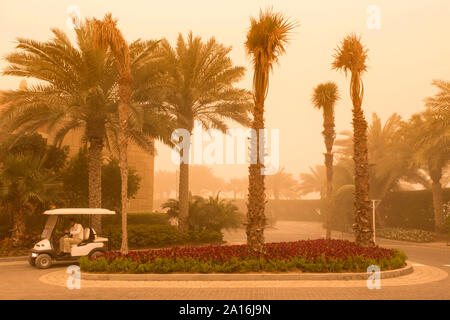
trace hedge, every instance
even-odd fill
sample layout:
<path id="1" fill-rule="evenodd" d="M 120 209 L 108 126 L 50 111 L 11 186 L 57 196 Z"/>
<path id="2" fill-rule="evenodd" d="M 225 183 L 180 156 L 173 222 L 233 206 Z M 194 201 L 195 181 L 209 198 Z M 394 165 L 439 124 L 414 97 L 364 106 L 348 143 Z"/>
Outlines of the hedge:
<path id="1" fill-rule="evenodd" d="M 378 214 L 384 221 L 385 227 L 399 227 L 411 229 L 417 229 L 433 231 L 434 229 L 434 220 L 433 203 L 431 190 L 419 190 L 417 191 L 404 191 L 388 193 L 378 207 Z M 443 189 L 443 202 L 446 203 L 450 201 L 450 189 Z"/>
<path id="2" fill-rule="evenodd" d="M 130 248 L 135 249 L 161 247 L 175 245 L 180 245 L 192 243 L 201 243 L 205 244 L 212 243 L 220 243 L 223 241 L 223 237 L 222 233 L 208 230 L 204 231 L 189 231 L 184 234 L 179 234 L 176 227 L 166 225 L 146 225 L 141 224 L 137 225 L 128 225 L 128 243 Z M 122 235 L 121 228 L 116 226 L 110 229 L 104 228 L 104 234 L 110 238 L 112 249 L 119 249 L 121 245 Z"/>

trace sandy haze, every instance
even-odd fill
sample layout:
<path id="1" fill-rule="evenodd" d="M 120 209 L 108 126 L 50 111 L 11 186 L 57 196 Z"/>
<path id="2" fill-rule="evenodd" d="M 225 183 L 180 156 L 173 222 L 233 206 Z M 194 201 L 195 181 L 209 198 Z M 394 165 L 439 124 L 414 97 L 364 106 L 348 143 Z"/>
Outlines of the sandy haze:
<path id="1" fill-rule="evenodd" d="M 296 174 L 307 171 L 308 167 L 322 162 L 324 149 L 322 137 L 322 114 L 313 109 L 310 100 L 313 87 L 322 82 L 332 80 L 338 84 L 343 98 L 336 106 L 336 130 L 351 129 L 351 105 L 348 92 L 348 80 L 341 74 L 330 70 L 333 51 L 345 34 L 352 32 L 362 35 L 363 41 L 369 49 L 369 71 L 364 75 L 365 95 L 363 104 L 368 120 L 374 111 L 385 121 L 394 111 L 406 118 L 424 108 L 423 99 L 435 93 L 430 83 L 434 79 L 450 79 L 450 2 L 446 0 L 416 1 L 339 1 L 327 0 L 311 2 L 286 0 L 282 1 L 210 1 L 205 0 L 183 1 L 168 0 L 163 2 L 145 1 L 125 1 L 45 0 L 21 1 L 1 0 L 0 5 L 0 54 L 4 56 L 13 49 L 15 37 L 22 37 L 43 40 L 49 39 L 51 27 L 58 27 L 71 34 L 66 24 L 68 5 L 79 5 L 83 17 L 102 17 L 107 11 L 119 19 L 119 25 L 128 41 L 138 38 L 158 39 L 166 36 L 173 43 L 179 31 L 185 34 L 190 30 L 206 38 L 214 36 L 222 43 L 233 46 L 232 57 L 235 64 L 250 67 L 243 45 L 250 15 L 256 15 L 260 7 L 273 4 L 275 9 L 283 12 L 300 23 L 286 54 L 272 76 L 270 92 L 266 103 L 267 109 L 266 118 L 268 127 L 280 129 L 280 161 L 287 171 Z M 374 3 L 381 8 L 381 30 L 369 30 L 366 25 L 367 17 L 366 8 Z M 221 177 L 243 176 L 247 174 L 247 165 L 214 166 L 215 173 Z M 169 149 L 160 147 L 154 170 L 175 170 L 176 166 L 171 163 Z M 20 79 L 9 77 L 0 77 L 0 90 L 18 87 Z M 247 88 L 251 88 L 251 71 L 240 85 Z M 2 60 L 0 68 L 6 66 Z"/>

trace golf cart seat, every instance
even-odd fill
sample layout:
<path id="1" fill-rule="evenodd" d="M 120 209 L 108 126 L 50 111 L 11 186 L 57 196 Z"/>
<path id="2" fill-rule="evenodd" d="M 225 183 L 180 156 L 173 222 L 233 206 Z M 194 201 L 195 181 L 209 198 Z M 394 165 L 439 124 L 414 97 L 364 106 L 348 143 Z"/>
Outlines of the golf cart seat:
<path id="1" fill-rule="evenodd" d="M 96 233 L 95 233 L 94 229 L 90 228 L 86 227 L 88 228 L 84 228 L 83 236 L 83 240 L 78 244 L 71 245 L 73 246 L 71 247 L 78 246 L 82 246 L 92 242 L 94 242 Z"/>
<path id="2" fill-rule="evenodd" d="M 90 233 L 90 228 L 84 228 L 83 236 L 83 240 L 85 240 L 89 239 L 89 238 L 91 231 Z"/>

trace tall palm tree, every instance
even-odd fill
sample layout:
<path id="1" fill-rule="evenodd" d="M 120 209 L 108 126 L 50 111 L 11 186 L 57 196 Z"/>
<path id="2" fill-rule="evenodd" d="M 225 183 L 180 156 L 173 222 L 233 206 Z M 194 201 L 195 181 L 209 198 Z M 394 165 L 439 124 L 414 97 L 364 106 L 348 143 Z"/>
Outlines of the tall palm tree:
<path id="1" fill-rule="evenodd" d="M 332 185 L 333 181 L 333 155 L 332 151 L 334 140 L 336 136 L 335 129 L 334 106 L 339 97 L 337 85 L 333 82 L 328 82 L 326 83 L 320 84 L 314 89 L 314 93 L 312 97 L 312 102 L 317 109 L 322 109 L 323 113 L 323 125 L 324 129 L 322 133 L 324 137 L 327 152 L 325 154 L 325 164 L 327 171 L 327 218 L 326 223 L 327 227 L 326 236 L 327 240 L 331 238 L 331 218 L 333 214 L 333 189 Z"/>
<path id="2" fill-rule="evenodd" d="M 80 130 L 82 142 L 89 146 L 89 207 L 101 207 L 101 169 L 103 152 L 106 145 L 111 152 L 117 149 L 118 116 L 117 111 L 117 90 L 118 74 L 111 54 L 95 49 L 93 45 L 93 21 L 88 19 L 76 31 L 76 44 L 72 44 L 67 35 L 60 30 L 52 29 L 53 39 L 43 42 L 19 38 L 17 42 L 17 51 L 5 56 L 9 66 L 4 69 L 3 74 L 37 79 L 39 84 L 15 90 L 3 91 L 0 100 L 0 104 L 5 104 L 0 116 L 0 126 L 11 132 L 18 133 L 18 137 L 26 133 L 32 133 L 43 129 L 53 136 L 55 144 L 60 145 L 68 133 Z M 157 108 L 150 106 L 150 96 L 154 99 L 156 95 L 152 95 L 160 80 L 156 77 L 159 63 L 155 54 L 158 42 L 137 40 L 130 45 L 131 67 L 132 73 L 139 81 L 133 84 L 133 102 L 129 126 L 129 134 L 131 139 L 145 151 L 153 151 L 153 138 L 164 139 L 170 136 L 171 129 L 166 125 L 171 119 Z M 96 216 L 93 220 L 93 227 L 101 233 L 101 220 Z"/>
<path id="3" fill-rule="evenodd" d="M 268 93 L 269 83 L 269 73 L 273 68 L 274 64 L 278 63 L 280 56 L 285 53 L 291 31 L 295 28 L 296 24 L 291 22 L 283 15 L 279 13 L 275 13 L 271 8 L 264 11 L 261 10 L 258 18 L 251 17 L 251 24 L 245 44 L 247 54 L 252 57 L 252 61 L 254 70 L 253 81 L 253 95 L 254 103 L 252 128 L 255 134 L 252 138 L 252 154 L 254 158 L 249 167 L 249 187 L 247 220 L 247 243 L 249 250 L 259 252 L 264 252 L 264 230 L 266 222 L 265 213 L 265 205 L 266 201 L 263 170 L 264 166 L 260 153 L 260 141 L 263 142 L 264 137 L 261 136 L 264 126 L 264 105 L 265 99 Z"/>
<path id="4" fill-rule="evenodd" d="M 370 183 L 369 178 L 369 169 L 367 139 L 367 131 L 368 125 L 365 119 L 362 107 L 362 102 L 364 90 L 361 76 L 367 69 L 366 63 L 367 57 L 367 51 L 362 44 L 359 37 L 354 34 L 350 34 L 344 38 L 340 47 L 337 48 L 332 65 L 333 69 L 338 70 L 342 70 L 346 74 L 351 72 L 350 89 L 350 94 L 353 106 L 353 119 L 352 123 L 354 132 L 353 136 L 354 148 L 353 156 L 355 164 L 355 220 L 354 229 L 357 244 L 361 246 L 374 246 L 373 237 L 373 230 L 370 217 L 369 187 Z"/>
<path id="5" fill-rule="evenodd" d="M 19 90 L 4 92 L 2 100 L 7 106 L 2 113 L 2 123 L 11 131 L 15 131 L 19 133 L 30 133 L 43 128 L 54 135 L 56 144 L 61 143 L 67 133 L 80 128 L 84 130 L 84 140 L 89 144 L 89 203 L 90 207 L 101 207 L 101 172 L 102 152 L 105 142 L 105 138 L 111 128 L 109 121 L 114 104 L 110 96 L 114 82 L 113 78 L 115 71 L 107 56 L 93 49 L 90 39 L 92 38 L 92 24 L 89 20 L 82 27 L 76 30 L 78 46 L 73 45 L 65 33 L 60 30 L 52 29 L 54 38 L 49 41 L 43 42 L 19 38 L 16 47 L 17 51 L 6 56 L 6 61 L 10 64 L 2 73 L 6 75 L 20 76 L 40 80 L 38 85 L 23 87 Z M 96 216 L 93 220 L 93 227 L 100 233 L 100 222 Z"/>
<path id="6" fill-rule="evenodd" d="M 246 90 L 233 87 L 244 76 L 245 68 L 234 66 L 229 55 L 231 48 L 220 44 L 213 37 L 204 43 L 200 37 L 194 37 L 191 31 L 188 36 L 186 41 L 180 33 L 177 41 L 176 48 L 172 48 L 168 41 L 162 41 L 162 54 L 165 60 L 169 77 L 169 82 L 164 99 L 163 107 L 174 116 L 178 127 L 186 130 L 191 134 L 196 120 L 201 122 L 204 128 L 212 128 L 224 131 L 228 128 L 226 121 L 230 119 L 247 126 L 249 124 L 248 113 L 251 106 L 250 93 Z M 185 164 L 183 154 L 189 154 L 190 145 L 180 152 L 179 205 L 180 210 L 179 219 L 179 231 L 184 232 L 188 229 L 189 195 L 189 160 Z"/>
<path id="7" fill-rule="evenodd" d="M 114 58 L 115 63 L 118 70 L 119 95 L 118 110 L 119 125 L 118 136 L 119 163 L 121 176 L 121 192 L 122 236 L 121 253 L 128 253 L 127 219 L 128 197 L 128 154 L 128 122 L 132 93 L 132 84 L 133 80 L 131 72 L 129 47 L 121 32 L 117 27 L 117 20 L 113 19 L 111 14 L 106 14 L 103 20 L 94 19 L 94 29 L 93 38 L 94 46 L 105 51 L 110 50 Z"/>

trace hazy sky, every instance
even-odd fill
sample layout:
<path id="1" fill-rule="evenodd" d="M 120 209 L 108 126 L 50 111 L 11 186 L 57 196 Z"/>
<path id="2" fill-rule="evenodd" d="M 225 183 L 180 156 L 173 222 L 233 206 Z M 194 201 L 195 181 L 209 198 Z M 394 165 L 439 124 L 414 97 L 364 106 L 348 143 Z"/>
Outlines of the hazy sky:
<path id="1" fill-rule="evenodd" d="M 102 17 L 108 11 L 119 20 L 119 25 L 127 40 L 168 38 L 173 44 L 179 32 L 186 34 L 190 30 L 204 38 L 215 36 L 219 41 L 234 48 L 231 54 L 234 63 L 248 67 L 247 76 L 239 85 L 251 89 L 251 67 L 243 46 L 251 15 L 257 15 L 259 8 L 269 5 L 298 21 L 300 25 L 293 36 L 292 42 L 271 76 L 270 91 L 266 104 L 267 127 L 280 129 L 280 163 L 286 170 L 295 174 L 307 171 L 309 166 L 322 163 L 324 147 L 322 137 L 322 114 L 311 106 L 310 98 L 314 86 L 325 81 L 335 81 L 339 86 L 343 99 L 336 105 L 336 128 L 338 132 L 351 128 L 351 105 L 349 97 L 348 82 L 344 75 L 331 70 L 332 55 L 339 41 L 348 33 L 355 32 L 361 36 L 364 43 L 369 49 L 368 71 L 363 77 L 365 92 L 363 105 L 367 119 L 375 112 L 385 121 L 395 111 L 405 118 L 423 109 L 423 99 L 435 92 L 429 83 L 434 79 L 450 79 L 450 1 L 446 0 L 394 0 L 352 0 L 301 1 L 293 0 L 276 1 L 238 0 L 219 1 L 213 0 L 117 1 L 67 0 L 0 0 L 0 55 L 4 55 L 13 49 L 16 36 L 45 41 L 50 38 L 50 27 L 61 28 L 69 34 L 73 33 L 66 25 L 68 5 L 77 5 L 81 10 L 82 17 Z M 219 176 L 230 177 L 247 174 L 247 165 L 220 165 L 213 168 Z M 378 5 L 381 10 L 381 30 L 370 30 L 366 24 L 369 15 L 366 10 L 369 5 Z M 171 162 L 168 149 L 161 146 L 155 165 L 155 170 L 174 170 L 176 166 Z M 0 89 L 17 88 L 20 79 L 9 77 L 0 77 Z M 0 67 L 6 66 L 2 60 Z"/>

